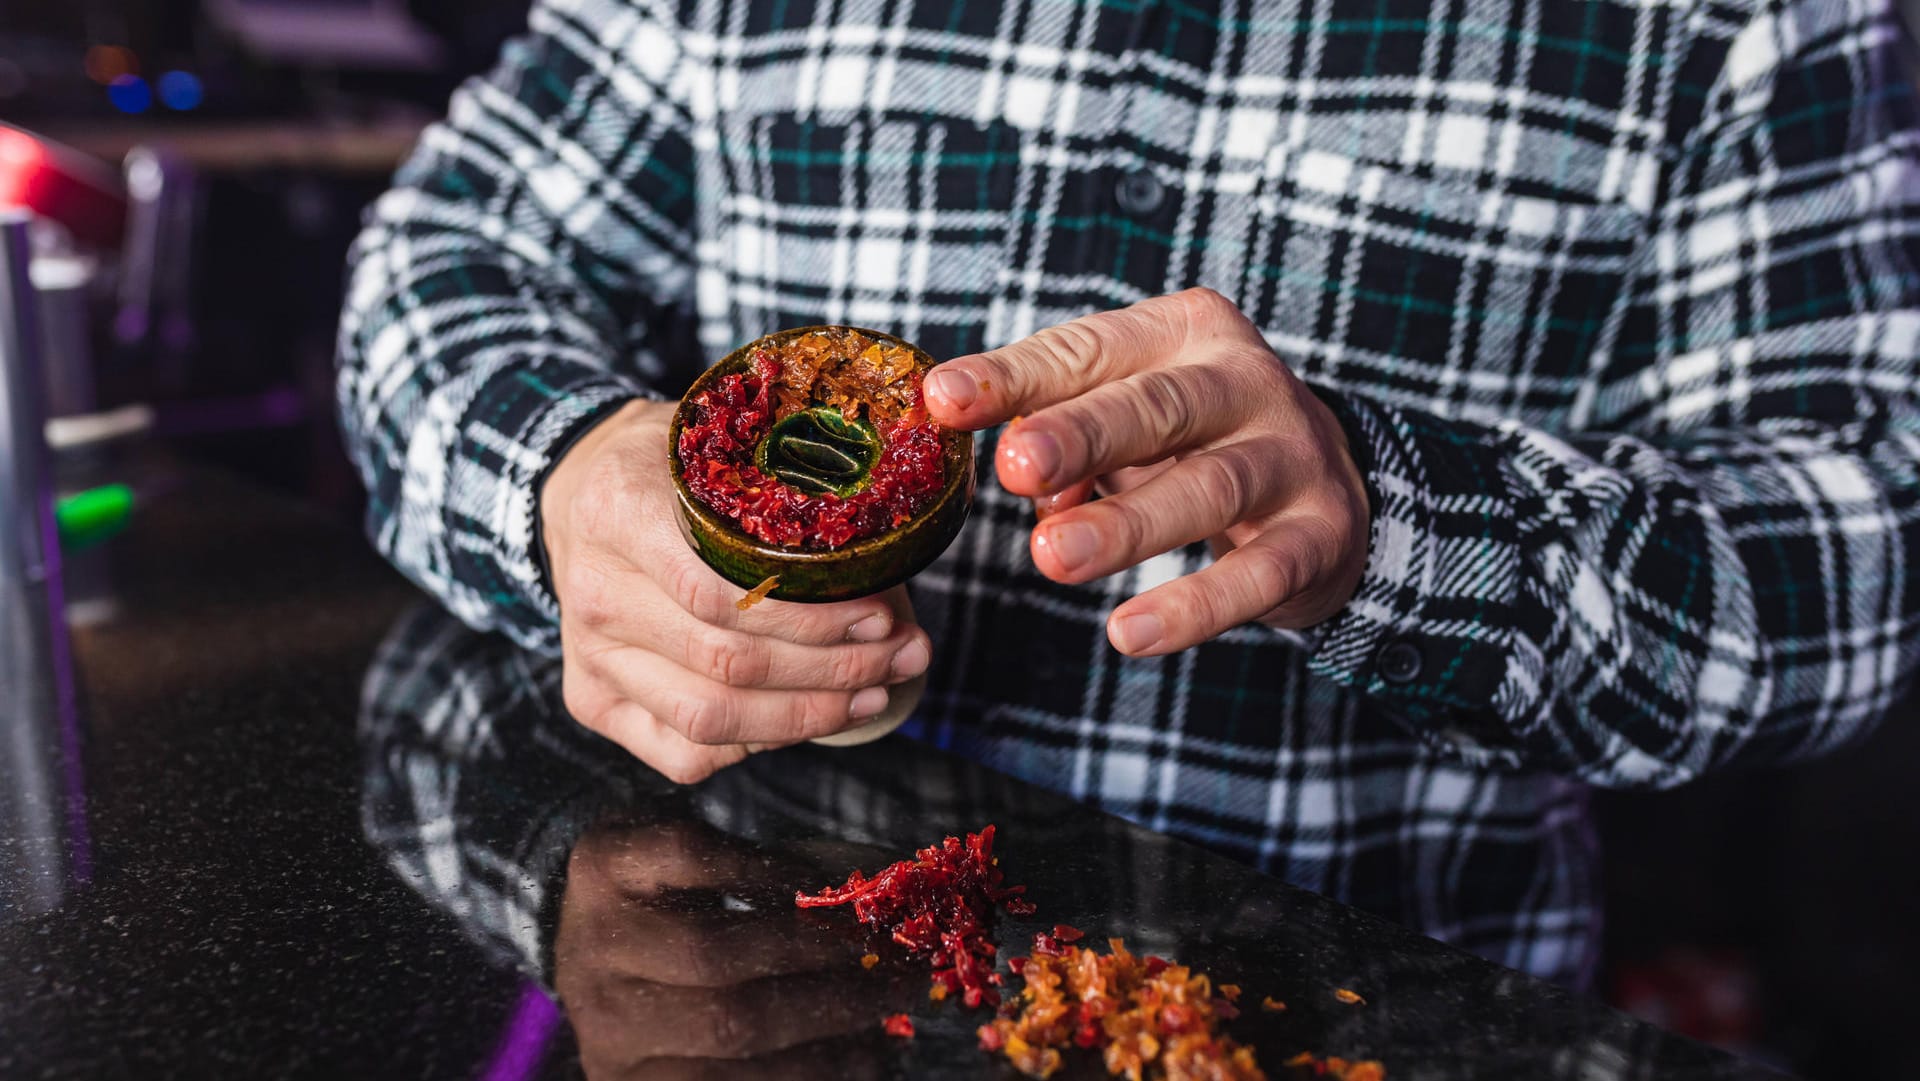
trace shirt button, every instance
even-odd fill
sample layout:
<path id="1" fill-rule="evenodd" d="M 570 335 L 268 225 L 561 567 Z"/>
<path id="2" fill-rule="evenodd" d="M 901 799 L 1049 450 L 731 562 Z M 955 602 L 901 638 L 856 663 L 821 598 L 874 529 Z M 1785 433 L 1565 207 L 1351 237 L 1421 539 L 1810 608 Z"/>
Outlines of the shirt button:
<path id="1" fill-rule="evenodd" d="M 1165 186 L 1148 171 L 1141 169 L 1125 173 L 1116 184 L 1115 198 L 1120 208 L 1130 214 L 1141 216 L 1151 215 L 1161 207 L 1165 200 Z"/>
<path id="2" fill-rule="evenodd" d="M 1404 684 L 1417 678 L 1423 665 L 1423 658 L 1417 646 L 1408 640 L 1398 640 L 1387 645 L 1379 655 L 1378 666 L 1381 677 L 1391 683 Z"/>

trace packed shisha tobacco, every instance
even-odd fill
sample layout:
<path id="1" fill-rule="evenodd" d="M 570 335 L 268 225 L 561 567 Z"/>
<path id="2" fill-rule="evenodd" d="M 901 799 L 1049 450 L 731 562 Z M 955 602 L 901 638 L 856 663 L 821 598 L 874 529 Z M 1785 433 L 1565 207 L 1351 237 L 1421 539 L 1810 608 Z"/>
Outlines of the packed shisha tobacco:
<path id="1" fill-rule="evenodd" d="M 814 331 L 753 352 L 748 370 L 721 377 L 695 397 L 677 443 L 683 478 L 693 496 L 755 538 L 784 547 L 829 550 L 906 523 L 933 501 L 945 483 L 941 428 L 926 414 L 919 369 L 911 349 L 842 328 Z"/>
<path id="2" fill-rule="evenodd" d="M 917 956 L 930 957 L 933 987 L 942 996 L 958 993 L 968 1007 L 998 1005 L 1001 976 L 994 972 L 996 949 L 987 936 L 987 926 L 997 905 L 1016 915 L 1030 914 L 1034 907 L 1021 896 L 1025 886 L 1003 886 L 1004 877 L 992 857 L 995 828 L 991 825 L 964 838 L 946 837 L 942 843 L 917 850 L 913 859 L 896 862 L 869 878 L 856 869 L 841 887 L 796 895 L 796 905 L 807 908 L 852 904 L 856 918 L 867 925 L 888 931 L 893 940 Z"/>
<path id="3" fill-rule="evenodd" d="M 1031 957 L 1009 959 L 1009 967 L 1026 982 L 1019 999 L 977 1032 L 982 1050 L 1001 1052 L 1017 1070 L 1031 1077 L 1046 1078 L 1061 1069 L 1067 1048 L 1099 1049 L 1109 1073 L 1136 1081 L 1151 1078 L 1173 1081 L 1253 1081 L 1265 1078 L 1251 1049 L 1218 1032 L 1219 1022 L 1237 1016 L 1238 987 L 1224 986 L 1217 994 L 1208 976 L 1156 956 L 1135 957 L 1119 938 L 1108 939 L 1108 954 L 1072 944 L 1083 936 L 1077 929 L 1062 926 L 1036 936 Z"/>

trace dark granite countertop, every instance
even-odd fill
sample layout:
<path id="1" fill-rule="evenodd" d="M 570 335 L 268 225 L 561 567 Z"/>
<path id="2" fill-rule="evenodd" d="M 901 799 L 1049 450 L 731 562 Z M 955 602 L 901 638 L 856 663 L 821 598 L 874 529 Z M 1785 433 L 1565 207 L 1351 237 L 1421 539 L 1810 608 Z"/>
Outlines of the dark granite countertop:
<path id="1" fill-rule="evenodd" d="M 1390 1079 L 1716 1079 L 1773 1075 L 1246 868 L 897 737 L 852 751 L 804 747 L 763 755 L 694 789 L 674 789 L 564 718 L 556 668 L 426 607 L 352 535 L 233 482 L 190 472 L 147 506 L 113 553 L 123 601 L 117 618 L 74 635 L 83 726 L 79 769 L 59 756 L 60 739 L 11 740 L 0 754 L 0 782 L 35 776 L 58 812 L 0 821 L 0 871 L 14 880 L 0 908 L 0 1078 L 184 1077 L 521 1078 L 546 1077 L 1016 1077 L 972 1046 L 982 1014 L 927 1000 L 925 971 L 892 954 L 869 972 L 856 959 L 871 946 L 845 910 L 797 911 L 791 893 L 875 868 L 945 834 L 997 824 L 1002 867 L 1040 906 L 1035 916 L 1000 920 L 995 938 L 1014 952 L 1036 931 L 1063 922 L 1169 956 L 1288 1004 L 1284 1013 L 1248 1009 L 1229 1031 L 1256 1046 L 1270 1073 L 1298 1050 L 1384 1061 Z M 910 1044 L 880 1035 L 877 1019 L 899 1009 L 913 1014 L 919 1034 Z M 35 846 L 26 821 L 60 823 L 58 845 Z M 1101 1076 L 1078 1055 L 1061 1077 Z M 1338 1001 L 1336 987 L 1360 992 L 1363 1005 Z"/>

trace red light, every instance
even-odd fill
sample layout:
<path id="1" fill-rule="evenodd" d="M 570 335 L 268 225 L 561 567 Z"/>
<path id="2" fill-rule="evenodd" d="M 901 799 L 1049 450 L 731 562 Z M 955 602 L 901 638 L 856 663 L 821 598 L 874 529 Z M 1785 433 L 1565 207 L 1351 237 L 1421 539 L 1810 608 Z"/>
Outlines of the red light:
<path id="1" fill-rule="evenodd" d="M 36 183 L 46 164 L 46 152 L 37 140 L 20 131 L 0 127 L 0 209 L 27 206 Z"/>
<path id="2" fill-rule="evenodd" d="M 108 248 L 120 242 L 124 231 L 125 199 L 119 178 L 108 166 L 19 128 L 0 122 L 0 209 L 24 208 L 63 225 L 83 244 Z"/>

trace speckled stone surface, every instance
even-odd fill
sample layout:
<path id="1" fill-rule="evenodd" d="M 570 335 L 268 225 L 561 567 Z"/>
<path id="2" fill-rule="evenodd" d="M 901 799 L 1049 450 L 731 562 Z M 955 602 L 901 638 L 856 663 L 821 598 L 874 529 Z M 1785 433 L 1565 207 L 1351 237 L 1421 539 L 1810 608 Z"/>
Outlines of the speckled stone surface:
<path id="1" fill-rule="evenodd" d="M 1014 1077 L 972 1045 L 980 1014 L 927 1000 L 925 970 L 891 953 L 870 973 L 856 962 L 870 945 L 846 910 L 796 911 L 791 891 L 837 882 L 856 865 L 870 870 L 946 833 L 997 823 L 1003 869 L 1041 906 L 1033 917 L 1001 920 L 995 937 L 1015 953 L 1034 931 L 1061 921 L 1187 962 L 1289 1006 L 1281 1013 L 1249 1009 L 1231 1028 L 1272 1067 L 1297 1050 L 1382 1059 L 1391 1079 L 1738 1079 L 1771 1074 L 1216 857 L 895 737 L 852 751 L 804 747 L 763 755 L 692 790 L 673 790 L 564 719 L 554 667 L 426 609 L 352 537 L 239 487 L 196 476 L 144 513 L 115 556 L 127 587 L 119 620 L 76 636 L 86 721 L 81 792 L 53 788 L 68 809 L 64 860 L 0 861 L 7 874 L 37 876 L 45 901 L 0 908 L 0 1078 L 185 1077 L 522 1078 L 590 1073 L 597 1077 Z M 920 1035 L 909 1044 L 879 1034 L 878 1018 L 897 1009 L 913 1013 Z M 66 762 L 8 756 L 0 780 L 34 769 L 64 778 Z M 1100 1076 L 1078 1056 L 1065 1076 Z M 1337 1001 L 1340 986 L 1361 993 L 1364 1005 Z"/>

